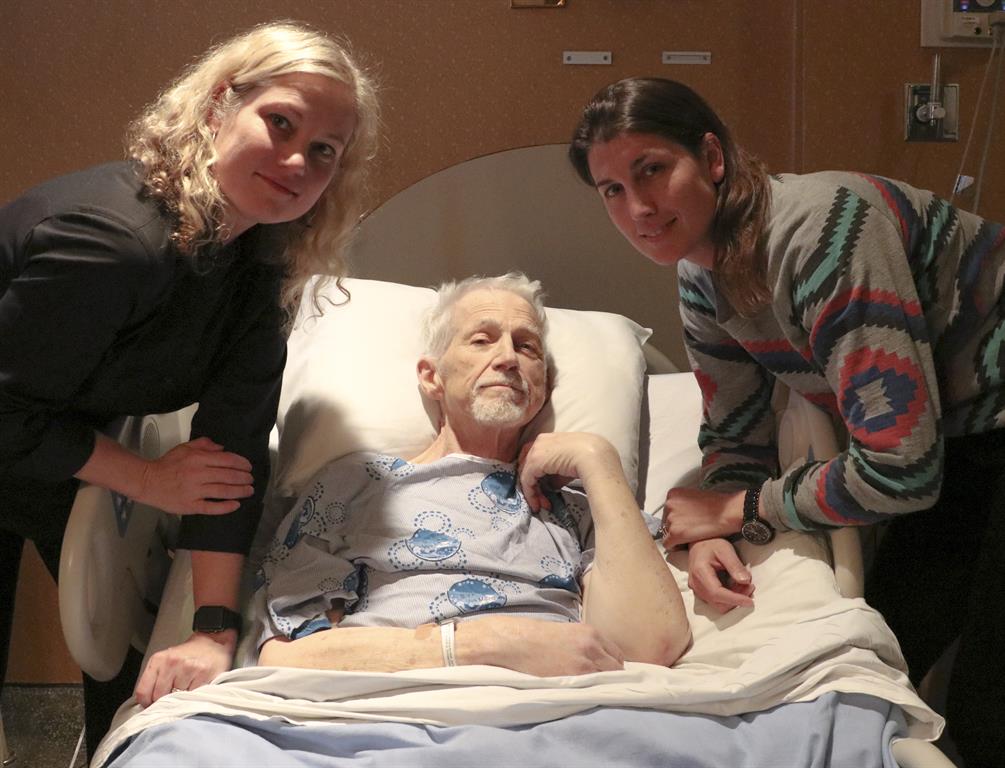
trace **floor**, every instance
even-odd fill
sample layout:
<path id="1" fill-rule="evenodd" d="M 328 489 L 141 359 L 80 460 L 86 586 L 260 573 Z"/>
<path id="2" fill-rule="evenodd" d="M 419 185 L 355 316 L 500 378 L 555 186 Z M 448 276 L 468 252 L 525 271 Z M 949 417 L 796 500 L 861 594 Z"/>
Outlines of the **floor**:
<path id="1" fill-rule="evenodd" d="M 0 699 L 0 707 L 8 748 L 15 758 L 10 768 L 82 768 L 86 765 L 83 744 L 72 766 L 71 762 L 80 737 L 83 720 L 82 686 L 76 685 L 42 686 L 6 684 Z"/>

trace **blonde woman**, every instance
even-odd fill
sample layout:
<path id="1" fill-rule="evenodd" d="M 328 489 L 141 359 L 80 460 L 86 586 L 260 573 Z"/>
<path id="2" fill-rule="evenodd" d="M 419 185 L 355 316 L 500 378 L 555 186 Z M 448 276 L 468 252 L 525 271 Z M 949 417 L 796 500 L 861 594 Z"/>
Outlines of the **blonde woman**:
<path id="1" fill-rule="evenodd" d="M 196 620 L 189 640 L 153 656 L 135 688 L 143 705 L 173 690 L 200 686 L 230 666 L 236 638 L 239 573 L 258 519 L 268 474 L 268 435 L 274 423 L 285 356 L 285 330 L 310 274 L 342 275 L 344 248 L 360 215 L 366 168 L 375 148 L 378 117 L 374 86 L 342 46 L 318 31 L 287 22 L 260 26 L 212 48 L 173 83 L 130 128 L 127 159 L 46 182 L 0 210 L 0 557 L 3 579 L 2 663 L 5 668 L 14 583 L 24 537 L 33 539 L 55 577 L 63 530 L 78 480 L 98 485 L 183 516 L 180 546 L 192 550 Z M 132 454 L 97 431 L 114 416 L 170 411 L 198 401 L 190 441 L 152 462 Z M 85 679 L 88 745 L 95 746 L 135 678 L 135 659 L 111 690 Z"/>

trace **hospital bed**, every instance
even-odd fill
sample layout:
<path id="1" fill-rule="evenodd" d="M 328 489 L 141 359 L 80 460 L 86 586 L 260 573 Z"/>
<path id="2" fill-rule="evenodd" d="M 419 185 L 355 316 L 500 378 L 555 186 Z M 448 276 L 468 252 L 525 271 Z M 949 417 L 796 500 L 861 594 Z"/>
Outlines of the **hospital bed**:
<path id="1" fill-rule="evenodd" d="M 124 707 L 100 761 L 121 738 L 196 712 L 222 713 L 274 727 L 273 711 L 316 729 L 324 718 L 451 726 L 478 724 L 527 728 L 541 720 L 557 724 L 607 701 L 612 712 L 634 711 L 680 717 L 695 760 L 715 754 L 714 745 L 701 742 L 699 722 L 748 717 L 745 728 L 758 729 L 757 711 L 779 719 L 790 708 L 824 700 L 835 693 L 870 696 L 894 704 L 882 733 L 897 733 L 890 758 L 910 767 L 950 765 L 927 740 L 937 738 L 943 722 L 909 689 L 897 646 L 880 618 L 861 601 L 861 566 L 856 532 L 848 530 L 826 537 L 783 533 L 767 548 L 738 545 L 756 580 L 755 607 L 717 616 L 701 605 L 687 587 L 685 554 L 672 552 L 667 558 L 684 595 L 694 635 L 693 646 L 673 670 L 629 664 L 625 672 L 594 675 L 592 691 L 573 679 L 541 681 L 504 670 L 458 668 L 377 676 L 310 672 L 313 684 L 251 669 L 233 671 L 217 689 L 173 694 L 145 712 Z M 417 319 L 432 300 L 432 291 L 378 281 L 348 280 L 352 300 L 317 317 L 305 313 L 292 337 L 279 424 L 274 436 L 274 472 L 253 560 L 317 469 L 339 455 L 366 447 L 404 456 L 416 453 L 433 434 L 433 424 L 415 388 L 413 369 L 418 354 Z M 618 314 L 549 309 L 550 344 L 559 373 L 552 401 L 533 429 L 592 429 L 612 439 L 630 478 L 637 479 L 640 508 L 656 511 L 668 487 L 695 482 L 701 459 L 694 442 L 701 412 L 700 394 L 690 373 L 655 373 L 668 366 L 658 353 L 645 354 L 647 331 Z M 129 643 L 146 646 L 147 654 L 185 638 L 192 618 L 190 574 L 184 552 L 171 553 L 172 518 L 93 488 L 84 488 L 75 504 L 63 554 L 60 601 L 68 644 L 83 668 L 97 678 L 113 675 Z M 828 418 L 802 400 L 779 391 L 776 401 L 781 461 L 788 464 L 809 454 L 822 458 L 838 448 Z M 150 456 L 158 454 L 185 437 L 187 413 L 142 418 L 121 429 L 120 439 Z M 326 695 L 305 713 L 301 701 L 316 695 L 317 676 L 324 675 Z M 155 624 L 151 610 L 160 584 L 167 581 Z M 873 756 L 882 766 L 883 739 L 876 739 Z M 833 764 L 860 764 L 860 743 L 853 757 Z M 384 346 L 380 355 L 366 354 L 378 338 Z M 412 692 L 419 681 L 426 694 L 417 700 Z M 765 720 L 765 729 L 790 727 Z M 631 733 L 619 722 L 620 739 Z M 491 690 L 490 703 L 478 691 Z"/>
<path id="2" fill-rule="evenodd" d="M 478 272 L 492 275 L 516 266 L 543 280 L 554 305 L 581 309 L 549 310 L 550 339 L 559 375 L 551 403 L 534 428 L 595 430 L 613 441 L 645 512 L 657 511 L 668 487 L 695 482 L 701 460 L 695 443 L 702 404 L 692 375 L 671 371 L 685 367 L 675 328 L 672 280 L 667 272 L 628 274 L 640 261 L 611 230 L 594 195 L 577 185 L 564 165 L 563 146 L 505 152 L 446 170 L 403 192 L 370 217 L 356 253 L 354 272 L 370 279 L 347 281 L 353 299 L 346 305 L 332 288 L 323 317 L 305 309 L 292 336 L 263 523 L 250 560 L 260 558 L 269 534 L 311 476 L 326 462 L 351 450 L 374 449 L 401 456 L 416 454 L 432 437 L 433 423 L 414 387 L 418 319 L 432 294 L 416 286 Z M 99 761 L 131 733 L 153 734 L 175 717 L 213 711 L 270 729 L 275 711 L 315 729 L 327 716 L 351 724 L 385 720 L 395 727 L 511 727 L 547 742 L 544 725 L 560 726 L 597 709 L 665 718 L 648 729 L 684 729 L 664 746 L 689 764 L 810 764 L 810 757 L 782 751 L 798 727 L 785 718 L 804 707 L 845 695 L 893 704 L 872 745 L 832 764 L 951 766 L 931 742 L 944 725 L 907 684 L 896 643 L 878 615 L 862 602 L 862 564 L 857 531 L 847 530 L 823 537 L 783 533 L 767 548 L 739 545 L 756 581 L 755 608 L 714 615 L 688 589 L 684 553 L 671 553 L 667 559 L 685 598 L 694 638 L 692 647 L 671 671 L 639 664 L 598 679 L 537 680 L 503 670 L 453 668 L 375 678 L 345 673 L 312 673 L 314 681 L 252 668 L 227 673 L 218 686 L 170 695 L 144 713 L 124 706 Z M 173 518 L 94 488 L 83 488 L 72 513 L 61 565 L 60 604 L 67 644 L 83 668 L 99 680 L 114 675 L 129 643 L 149 654 L 187 637 L 193 611 L 187 553 L 172 551 Z M 838 445 L 832 426 L 819 411 L 779 389 L 775 400 L 781 464 L 831 455 Z M 132 420 L 118 428 L 121 440 L 148 455 L 158 455 L 185 437 L 190 412 Z M 703 724 L 724 724 L 761 743 L 784 734 L 775 751 L 714 759 L 716 744 L 700 741 Z M 860 732 L 848 737 L 836 712 L 828 721 L 832 730 L 802 740 L 860 745 Z M 648 333 L 625 316 L 656 326 L 666 357 L 646 342 Z M 582 265 L 604 263 L 602 252 L 620 267 L 599 279 Z M 624 743 L 635 719 L 617 721 L 617 742 Z M 422 765 L 419 748 L 392 758 Z M 562 764 L 562 754 L 541 754 L 536 764 Z M 639 287 L 630 292 L 609 290 L 621 279 Z M 447 766 L 450 754 L 443 748 L 434 754 Z"/>

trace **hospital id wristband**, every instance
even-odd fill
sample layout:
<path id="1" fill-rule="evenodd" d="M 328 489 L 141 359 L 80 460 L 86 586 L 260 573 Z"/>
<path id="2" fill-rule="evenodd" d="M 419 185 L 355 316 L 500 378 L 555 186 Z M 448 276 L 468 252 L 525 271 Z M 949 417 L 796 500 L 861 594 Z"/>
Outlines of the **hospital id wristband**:
<path id="1" fill-rule="evenodd" d="M 456 618 L 451 618 L 439 624 L 440 630 L 441 649 L 444 666 L 451 667 L 456 666 L 455 627 L 457 620 Z"/>

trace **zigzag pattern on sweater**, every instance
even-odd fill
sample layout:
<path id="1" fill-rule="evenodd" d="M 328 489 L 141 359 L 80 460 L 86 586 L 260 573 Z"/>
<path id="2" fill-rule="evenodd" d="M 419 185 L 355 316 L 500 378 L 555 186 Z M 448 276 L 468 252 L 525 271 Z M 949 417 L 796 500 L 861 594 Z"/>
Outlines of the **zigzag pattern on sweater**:
<path id="1" fill-rule="evenodd" d="M 693 351 L 720 361 L 729 362 L 750 363 L 751 359 L 740 343 L 734 339 L 727 337 L 713 342 L 703 341 L 697 338 L 686 329 L 684 333 L 686 345 Z"/>
<path id="2" fill-rule="evenodd" d="M 796 325 L 800 325 L 810 308 L 824 300 L 834 292 L 836 280 L 849 269 L 848 263 L 854 253 L 869 207 L 867 203 L 847 189 L 839 187 L 815 247 L 801 267 L 792 287 L 794 320 Z"/>
<path id="3" fill-rule="evenodd" d="M 772 478 L 777 474 L 777 462 L 774 464 L 734 463 L 713 469 L 704 479 L 700 487 L 707 489 L 713 489 L 718 486 L 741 487 L 755 487 Z"/>
<path id="4" fill-rule="evenodd" d="M 921 306 L 918 302 L 904 302 L 900 296 L 890 290 L 872 290 L 863 286 L 857 286 L 850 290 L 832 297 L 821 311 L 810 333 L 810 341 L 816 361 L 825 367 L 829 367 L 834 348 L 840 343 L 845 343 L 851 333 L 870 327 L 905 332 L 918 343 L 928 343 L 928 332 Z"/>
<path id="5" fill-rule="evenodd" d="M 795 349 L 786 338 L 765 340 L 744 340 L 740 341 L 741 346 L 747 351 L 752 358 L 769 371 L 775 374 L 804 373 L 812 373 L 817 372 L 809 350 L 800 351 Z"/>
<path id="6" fill-rule="evenodd" d="M 862 446 L 853 442 L 847 450 L 857 474 L 862 481 L 878 493 L 891 498 L 908 499 L 929 499 L 938 494 L 941 484 L 944 450 L 942 441 L 936 441 L 919 459 L 902 466 L 882 463 L 882 474 L 874 469 L 879 463 L 875 459 L 865 456 Z"/>
<path id="7" fill-rule="evenodd" d="M 958 227 L 958 215 L 956 209 L 943 200 L 933 197 L 926 210 L 926 217 L 929 224 L 919 245 L 907 253 L 919 299 L 924 307 L 932 306 L 938 299 L 939 262 Z"/>
<path id="8" fill-rule="evenodd" d="M 912 203 L 901 188 L 889 179 L 867 174 L 858 173 L 854 174 L 865 180 L 877 189 L 899 225 L 900 236 L 905 252 L 910 255 L 915 252 L 919 236 L 923 234 L 924 226 Z"/>
<path id="9" fill-rule="evenodd" d="M 704 293 L 701 288 L 697 283 L 681 278 L 678 287 L 680 304 L 685 310 L 708 316 L 715 317 L 715 306 Z"/>
<path id="10" fill-rule="evenodd" d="M 968 412 L 964 423 L 970 434 L 977 434 L 1000 426 L 999 417 L 1005 410 L 1005 390 L 996 390 L 998 391 L 987 392 L 975 399 Z"/>
<path id="11" fill-rule="evenodd" d="M 985 267 L 993 252 L 1005 245 L 1005 226 L 984 221 L 961 256 L 954 286 L 958 310 L 944 331 L 940 340 L 941 344 L 950 349 L 961 347 L 978 329 L 992 308 L 979 305 L 978 298 Z M 987 360 L 983 358 L 976 363 L 979 380 L 983 385 L 992 379 L 988 375 Z M 1002 312 L 999 302 L 998 313 Z"/>
<path id="12" fill-rule="evenodd" d="M 923 373 L 911 359 L 880 349 L 865 347 L 856 350 L 842 359 L 840 368 L 839 407 L 852 440 L 876 452 L 890 451 L 896 448 L 909 438 L 920 417 L 926 410 L 930 401 Z"/>
<path id="13" fill-rule="evenodd" d="M 976 373 L 984 395 L 972 405 L 972 409 L 968 415 L 967 424 L 973 431 L 985 431 L 996 426 L 998 416 L 1005 408 L 1005 388 L 1002 383 L 1005 378 L 1005 307 L 1000 301 L 997 306 L 997 323 L 981 340 L 978 348 Z"/>
<path id="14" fill-rule="evenodd" d="M 816 477 L 815 497 L 819 509 L 827 520 L 835 525 L 857 525 L 874 523 L 888 516 L 889 512 L 865 508 L 857 497 L 850 493 L 848 471 L 854 469 L 857 482 L 865 483 L 886 499 L 918 499 L 920 507 L 924 507 L 937 495 L 941 483 L 943 460 L 943 444 L 938 440 L 922 458 L 906 467 L 883 466 L 883 474 L 879 473 L 853 448 L 848 451 L 852 462 L 830 462 L 822 466 Z M 783 498 L 788 521 L 797 523 L 798 529 L 805 529 L 814 523 L 810 520 L 804 520 L 796 510 L 795 499 L 804 476 L 812 465 L 807 465 L 786 479 L 783 489 Z"/>
<path id="15" fill-rule="evenodd" d="M 717 424 L 711 424 L 704 420 L 699 431 L 698 445 L 703 450 L 721 440 L 740 443 L 771 413 L 771 398 L 774 382 L 770 377 L 763 377 L 759 386 L 734 408 Z"/>
<path id="16" fill-rule="evenodd" d="M 767 400 L 765 378 L 777 377 L 809 401 L 840 419 L 848 431 L 849 447 L 836 458 L 787 469 L 779 481 L 763 483 L 764 512 L 783 525 L 799 529 L 870 523 L 930 506 L 938 497 L 942 476 L 944 435 L 976 434 L 1005 423 L 1005 228 L 959 210 L 928 192 L 880 177 L 834 172 L 772 179 L 772 218 L 766 254 L 774 301 L 769 311 L 747 319 L 717 309 L 711 273 L 691 265 L 682 266 L 683 285 L 694 291 L 681 302 L 693 366 L 701 368 L 707 410 L 700 438 L 705 484 L 720 487 L 754 485 L 766 465 L 765 445 L 772 440 L 773 417 Z"/>

